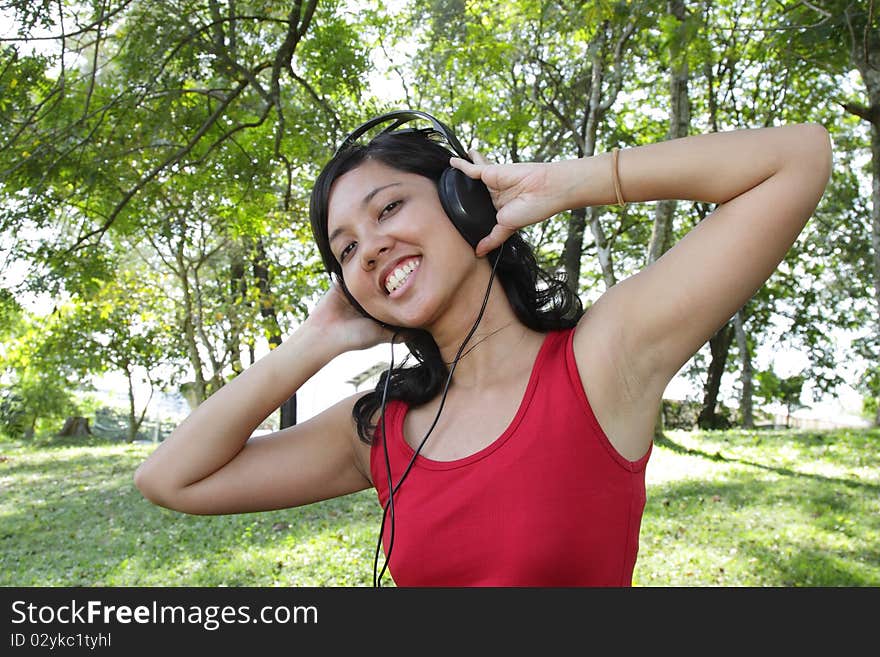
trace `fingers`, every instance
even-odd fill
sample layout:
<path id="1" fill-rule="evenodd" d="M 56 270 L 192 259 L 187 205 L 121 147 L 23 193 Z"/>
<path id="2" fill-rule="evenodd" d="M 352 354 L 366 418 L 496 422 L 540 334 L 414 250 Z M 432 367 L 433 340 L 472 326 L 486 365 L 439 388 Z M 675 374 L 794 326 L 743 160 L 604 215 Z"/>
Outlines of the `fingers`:
<path id="1" fill-rule="evenodd" d="M 460 170 L 470 177 L 476 179 L 480 179 L 482 170 L 485 168 L 484 164 L 471 163 L 462 158 L 456 157 L 450 157 L 450 165 L 455 168 Z"/>
<path id="2" fill-rule="evenodd" d="M 500 224 L 496 224 L 488 236 L 482 239 L 477 245 L 475 249 L 475 253 L 478 257 L 482 257 L 503 244 L 516 230 L 506 227 Z"/>

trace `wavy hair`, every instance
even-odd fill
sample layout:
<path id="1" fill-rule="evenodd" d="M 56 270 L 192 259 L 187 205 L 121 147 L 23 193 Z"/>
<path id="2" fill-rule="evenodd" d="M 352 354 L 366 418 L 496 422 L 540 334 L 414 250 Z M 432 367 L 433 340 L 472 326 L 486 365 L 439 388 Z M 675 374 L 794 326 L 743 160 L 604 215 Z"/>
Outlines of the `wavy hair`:
<path id="1" fill-rule="evenodd" d="M 316 179 L 310 198 L 310 224 L 326 271 L 342 283 L 341 288 L 355 308 L 365 315 L 370 316 L 345 287 L 341 266 L 330 249 L 328 230 L 328 208 L 331 186 L 336 179 L 369 160 L 375 160 L 400 171 L 422 175 L 438 183 L 442 172 L 449 167 L 449 159 L 454 153 L 442 144 L 443 136 L 433 129 L 405 129 L 380 134 L 365 145 L 353 145 L 336 154 L 327 164 Z M 518 232 L 506 240 L 497 267 L 496 275 L 517 318 L 529 328 L 542 332 L 574 327 L 583 312 L 582 302 L 567 285 L 564 276 L 551 274 L 539 267 L 533 250 Z M 388 378 L 387 400 L 402 400 L 412 406 L 423 405 L 442 392 L 449 370 L 432 335 L 424 329 L 388 327 L 398 331 L 415 361 L 415 365 L 395 367 L 382 373 L 375 389 L 357 400 L 352 413 L 361 441 L 371 445 L 376 426 L 371 420 L 381 406 L 383 389 Z M 498 254 L 497 249 L 489 254 L 491 263 Z"/>

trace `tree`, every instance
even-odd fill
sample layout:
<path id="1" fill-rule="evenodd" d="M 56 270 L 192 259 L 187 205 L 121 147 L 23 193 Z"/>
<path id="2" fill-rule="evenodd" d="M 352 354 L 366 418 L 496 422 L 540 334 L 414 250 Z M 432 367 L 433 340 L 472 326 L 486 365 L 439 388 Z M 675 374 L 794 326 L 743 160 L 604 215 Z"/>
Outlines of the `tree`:
<path id="1" fill-rule="evenodd" d="M 868 219 L 871 237 L 871 261 L 873 317 L 873 335 L 861 341 L 861 350 L 869 352 L 869 371 L 880 357 L 880 13 L 875 1 L 853 2 L 846 0 L 822 0 L 815 2 L 782 3 L 777 24 L 778 31 L 779 51 L 787 54 L 789 62 L 797 59 L 832 76 L 839 82 L 838 89 L 832 96 L 838 105 L 847 112 L 865 123 L 869 134 L 870 172 L 871 186 Z M 856 72 L 862 84 L 861 89 L 853 89 L 847 82 L 849 72 Z M 880 427 L 880 403 L 873 424 Z M 870 379 L 870 371 L 864 374 Z"/>
<path id="2" fill-rule="evenodd" d="M 665 31 L 668 56 L 669 80 L 669 128 L 666 139 L 674 139 L 686 137 L 690 133 L 691 121 L 691 111 L 688 87 L 689 73 L 689 52 L 694 35 L 702 18 L 700 14 L 689 16 L 683 0 L 671 0 L 667 5 L 666 27 Z M 651 237 L 647 249 L 646 265 L 653 263 L 671 246 L 670 240 L 673 229 L 673 219 L 678 201 L 666 199 L 656 203 Z M 661 403 L 654 429 L 654 439 L 663 437 L 663 407 Z"/>
<path id="3" fill-rule="evenodd" d="M 782 403 L 786 408 L 786 428 L 790 428 L 790 420 L 792 411 L 806 407 L 801 402 L 802 389 L 806 379 L 802 374 L 781 378 L 771 370 L 759 371 L 756 376 L 757 386 L 757 394 L 767 403 Z"/>
<path id="4" fill-rule="evenodd" d="M 81 415 L 76 393 L 88 388 L 90 374 L 102 368 L 98 358 L 78 329 L 74 304 L 56 307 L 50 315 L 42 317 L 29 313 L 22 313 L 13 329 L 6 336 L 0 358 L 0 378 L 3 382 L 2 405 L 6 433 L 18 437 L 31 438 L 40 430 L 59 423 L 63 418 Z"/>
<path id="5" fill-rule="evenodd" d="M 134 272 L 124 272 L 114 281 L 104 285 L 97 295 L 81 308 L 84 329 L 92 343 L 95 353 L 106 370 L 114 370 L 124 376 L 127 383 L 128 411 L 128 423 L 127 440 L 132 443 L 136 438 L 156 389 L 163 387 L 163 381 L 173 376 L 180 360 L 176 349 L 179 342 L 173 339 L 166 318 L 171 316 L 162 295 L 155 295 L 146 275 L 136 276 Z M 135 389 L 138 383 L 147 384 L 148 396 L 139 407 Z"/>
<path id="6" fill-rule="evenodd" d="M 301 248 L 306 228 L 303 197 L 317 160 L 325 159 L 343 123 L 356 114 L 368 63 L 361 39 L 359 18 L 336 0 L 304 0 L 283 8 L 264 3 L 220 3 L 215 0 L 151 2 L 127 0 L 86 4 L 11 2 L 8 7 L 20 33 L 3 39 L 0 55 L 0 122 L 12 128 L 0 138 L 0 232 L 10 260 L 26 261 L 32 274 L 15 294 L 46 292 L 88 299 L 119 273 L 107 255 L 114 240 L 130 244 L 153 234 L 157 217 L 207 207 L 225 240 L 217 257 L 222 262 L 237 243 L 242 259 L 228 266 L 222 283 L 232 324 L 242 318 L 234 313 L 250 306 L 262 319 L 212 334 L 224 322 L 204 316 L 196 298 L 183 318 L 192 324 L 190 359 L 198 379 L 202 357 L 212 364 L 199 390 L 221 386 L 226 376 L 241 369 L 238 354 L 244 340 L 252 353 L 256 337 L 277 345 L 291 320 L 306 310 L 302 297 L 316 286 L 316 255 Z M 200 352 L 193 336 L 201 329 L 200 341 L 226 340 L 222 347 Z M 191 216 L 177 215 L 179 234 L 187 234 L 198 221 Z M 303 257 L 282 270 L 288 252 Z M 294 244 L 272 244 L 275 235 L 295 240 Z M 237 303 L 228 288 L 238 283 Z M 199 292 L 214 281 L 199 281 Z M 297 295 L 279 304 L 288 291 Z"/>

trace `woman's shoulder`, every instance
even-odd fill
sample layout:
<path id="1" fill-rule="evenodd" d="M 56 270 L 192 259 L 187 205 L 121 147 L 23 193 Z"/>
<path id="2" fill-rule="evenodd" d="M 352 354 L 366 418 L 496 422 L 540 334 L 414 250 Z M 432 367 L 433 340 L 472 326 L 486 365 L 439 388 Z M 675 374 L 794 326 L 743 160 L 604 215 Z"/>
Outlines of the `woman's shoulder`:
<path id="1" fill-rule="evenodd" d="M 637 373 L 641 371 L 641 365 L 636 366 L 638 355 L 629 352 L 625 342 L 626 328 L 610 311 L 610 307 L 600 299 L 584 313 L 571 335 L 571 349 L 585 395 L 597 420 L 611 443 L 619 453 L 629 460 L 637 460 L 645 454 L 651 442 L 663 389 L 658 390 L 648 382 L 640 380 Z"/>
<path id="2" fill-rule="evenodd" d="M 355 419 L 355 407 L 360 400 L 368 395 L 372 391 L 361 391 L 343 398 L 309 421 L 319 421 L 327 423 L 327 430 L 344 434 L 347 442 L 350 446 L 354 464 L 364 477 L 371 481 L 369 465 L 370 451 L 370 445 L 361 439 L 357 423 Z"/>

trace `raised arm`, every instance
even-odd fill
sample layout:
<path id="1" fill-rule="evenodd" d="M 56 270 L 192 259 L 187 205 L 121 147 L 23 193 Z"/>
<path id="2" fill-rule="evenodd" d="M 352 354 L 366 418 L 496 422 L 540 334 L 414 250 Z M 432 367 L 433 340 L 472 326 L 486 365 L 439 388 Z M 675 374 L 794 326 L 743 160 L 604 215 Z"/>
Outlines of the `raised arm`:
<path id="1" fill-rule="evenodd" d="M 291 337 L 200 404 L 138 468 L 134 477 L 137 488 L 152 502 L 179 511 L 196 514 L 225 514 L 293 507 L 354 492 L 370 485 L 363 444 L 358 441 L 351 413 L 355 396 L 342 401 L 306 422 L 265 436 L 249 438 L 257 426 L 332 358 L 348 350 L 368 347 L 388 337 L 376 323 L 357 314 L 334 286 L 309 318 Z"/>
<path id="2" fill-rule="evenodd" d="M 619 421 L 609 415 L 607 425 L 623 426 L 634 413 L 643 413 L 642 429 L 652 420 L 665 387 L 676 373 L 726 321 L 763 285 L 784 257 L 820 201 L 830 175 L 831 153 L 828 131 L 816 123 L 698 135 L 627 149 L 619 153 L 618 172 L 623 197 L 628 203 L 668 199 L 695 200 L 719 204 L 716 209 L 654 263 L 605 292 L 583 317 L 575 335 L 575 352 L 580 364 L 615 374 L 602 377 L 602 386 L 581 375 L 591 401 L 604 397 L 599 405 L 616 411 Z M 567 209 L 616 203 L 610 152 L 593 157 L 544 164 L 476 165 L 454 158 L 452 164 L 488 184 L 498 211 L 498 227 L 476 248 L 479 255 L 493 249 L 515 230 Z M 639 436 L 616 440 L 615 447 L 633 459 L 644 453 L 651 432 L 641 431 Z"/>
<path id="3" fill-rule="evenodd" d="M 763 285 L 782 260 L 818 204 L 829 179 L 831 163 L 830 139 L 825 129 L 814 123 L 700 135 L 626 150 L 619 155 L 619 179 L 626 201 L 651 201 L 661 199 L 684 199 L 715 203 L 719 206 L 658 260 L 608 291 L 603 298 L 604 314 L 620 328 L 623 353 L 633 354 L 632 372 L 639 381 L 661 391 L 684 364 Z M 591 205 L 615 202 L 609 154 L 574 164 L 585 180 L 608 180 L 600 191 L 589 184 L 582 185 L 570 203 Z"/>

